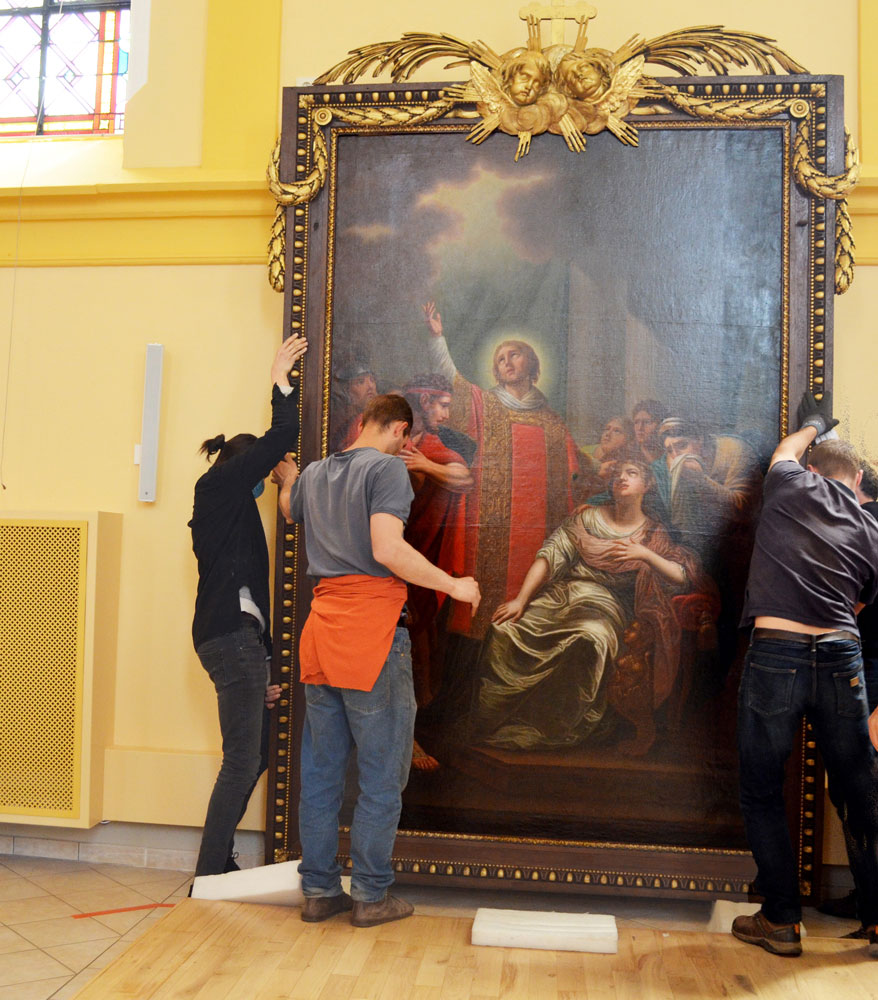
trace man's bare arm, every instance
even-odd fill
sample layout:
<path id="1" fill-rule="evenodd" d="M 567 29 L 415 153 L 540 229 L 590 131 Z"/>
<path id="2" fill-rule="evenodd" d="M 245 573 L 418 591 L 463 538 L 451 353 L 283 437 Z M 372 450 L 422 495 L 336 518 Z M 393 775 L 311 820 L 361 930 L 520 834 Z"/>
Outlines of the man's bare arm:
<path id="1" fill-rule="evenodd" d="M 293 523 L 290 506 L 291 490 L 298 477 L 299 472 L 298 467 L 292 457 L 292 453 L 288 453 L 285 457 L 275 468 L 272 473 L 272 481 L 280 487 L 278 499 L 279 509 L 287 524 Z"/>
<path id="2" fill-rule="evenodd" d="M 799 462 L 807 449 L 817 437 L 830 431 L 838 424 L 838 420 L 832 417 L 832 396 L 830 391 L 823 392 L 819 402 L 809 390 L 803 394 L 797 410 L 796 419 L 799 429 L 782 440 L 775 450 L 770 463 L 769 468 L 781 461 L 792 461 Z"/>
<path id="3" fill-rule="evenodd" d="M 474 611 L 478 608 L 481 597 L 478 585 L 472 577 L 454 578 L 431 563 L 403 538 L 404 523 L 393 514 L 379 513 L 370 516 L 370 531 L 374 558 L 389 569 L 393 574 L 410 583 L 447 594 L 454 599 L 471 605 Z"/>
<path id="4" fill-rule="evenodd" d="M 780 461 L 790 461 L 799 462 L 807 449 L 818 435 L 818 431 L 814 426 L 808 425 L 787 436 L 779 443 L 772 456 L 769 467 L 770 468 Z"/>

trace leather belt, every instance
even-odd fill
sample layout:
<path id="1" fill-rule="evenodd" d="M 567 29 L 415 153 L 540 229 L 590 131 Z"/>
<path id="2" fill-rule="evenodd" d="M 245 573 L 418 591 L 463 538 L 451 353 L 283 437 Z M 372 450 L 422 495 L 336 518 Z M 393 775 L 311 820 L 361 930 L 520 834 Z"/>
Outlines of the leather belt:
<path id="1" fill-rule="evenodd" d="M 852 632 L 844 630 L 839 630 L 814 635 L 773 628 L 755 627 L 752 632 L 752 639 L 773 639 L 806 645 L 838 641 L 849 641 L 860 642 L 860 637 Z"/>

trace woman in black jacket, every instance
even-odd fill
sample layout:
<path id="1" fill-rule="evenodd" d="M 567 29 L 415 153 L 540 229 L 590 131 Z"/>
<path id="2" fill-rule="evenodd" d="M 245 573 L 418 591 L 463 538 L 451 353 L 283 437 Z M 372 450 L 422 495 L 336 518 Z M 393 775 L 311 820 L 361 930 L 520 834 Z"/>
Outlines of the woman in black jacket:
<path id="1" fill-rule="evenodd" d="M 299 388 L 289 380 L 294 365 L 308 347 L 304 337 L 289 337 L 279 349 L 272 364 L 272 427 L 259 438 L 241 433 L 227 440 L 221 435 L 204 442 L 200 450 L 209 457 L 219 454 L 210 469 L 196 482 L 191 529 L 199 576 L 192 632 L 196 651 L 216 690 L 224 756 L 209 803 L 195 875 L 209 875 L 237 869 L 233 856 L 234 833 L 258 778 L 267 766 L 268 711 L 279 698 L 280 688 L 269 683 L 270 635 L 269 572 L 268 550 L 256 502 L 266 478 L 279 463 L 290 464 L 284 456 L 296 446 L 299 430 Z"/>

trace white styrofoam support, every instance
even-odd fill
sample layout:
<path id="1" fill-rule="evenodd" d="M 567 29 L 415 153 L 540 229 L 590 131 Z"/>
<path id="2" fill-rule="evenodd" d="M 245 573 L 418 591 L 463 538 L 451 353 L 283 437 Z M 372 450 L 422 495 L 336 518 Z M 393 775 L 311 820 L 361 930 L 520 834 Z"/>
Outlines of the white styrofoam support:
<path id="1" fill-rule="evenodd" d="M 474 919 L 471 939 L 473 945 L 616 954 L 618 949 L 618 935 L 615 917 L 611 915 L 583 914 L 479 908 Z"/>
<path id="2" fill-rule="evenodd" d="M 712 902 L 710 918 L 706 929 L 707 933 L 730 933 L 733 920 L 738 916 L 752 914 L 758 906 L 751 902 L 741 902 L 723 899 L 719 899 Z"/>
<path id="3" fill-rule="evenodd" d="M 291 861 L 216 875 L 195 877 L 192 888 L 192 898 L 290 906 L 301 906 L 304 899 L 301 889 L 301 881 L 298 872 L 299 861 Z M 350 893 L 350 877 L 342 877 L 343 890 Z"/>
<path id="4" fill-rule="evenodd" d="M 297 861 L 293 861 L 215 875 L 199 876 L 194 879 L 191 898 L 296 906 L 302 905 L 303 899 Z"/>

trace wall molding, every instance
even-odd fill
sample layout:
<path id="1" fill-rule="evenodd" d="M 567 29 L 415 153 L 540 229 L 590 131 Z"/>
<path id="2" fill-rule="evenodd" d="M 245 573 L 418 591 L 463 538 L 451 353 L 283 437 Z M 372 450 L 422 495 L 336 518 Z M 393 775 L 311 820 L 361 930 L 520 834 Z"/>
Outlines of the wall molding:
<path id="1" fill-rule="evenodd" d="M 0 267 L 109 266 L 256 264 L 267 263 L 267 244 L 276 205 L 265 181 L 197 184 L 179 182 L 166 185 L 151 183 L 121 188 L 116 186 L 75 187 L 0 194 Z M 878 173 L 866 172 L 849 199 L 859 265 L 878 265 Z"/>
<path id="2" fill-rule="evenodd" d="M 267 245 L 275 204 L 265 181 L 202 185 L 142 185 L 119 190 L 73 188 L 0 194 L 0 267 L 217 264 L 264 263 L 267 259 Z"/>

